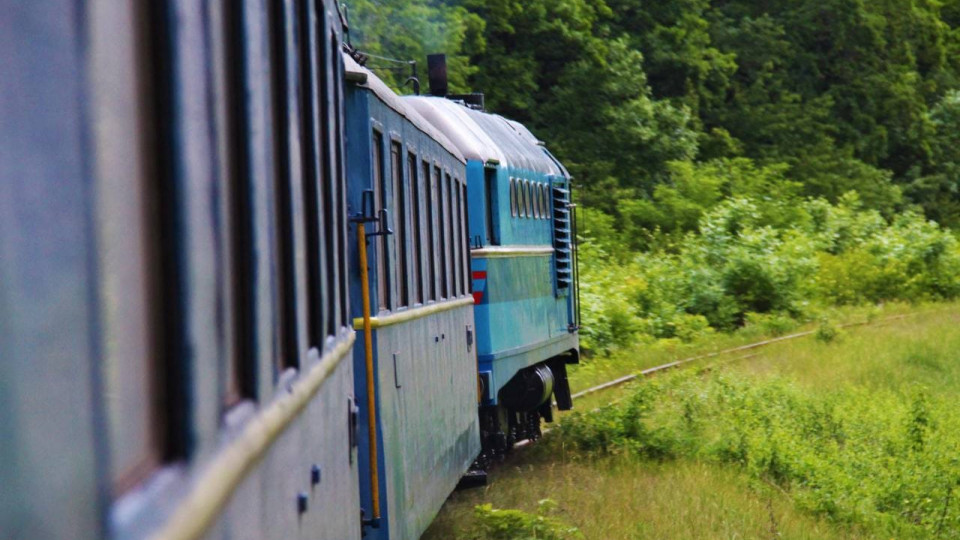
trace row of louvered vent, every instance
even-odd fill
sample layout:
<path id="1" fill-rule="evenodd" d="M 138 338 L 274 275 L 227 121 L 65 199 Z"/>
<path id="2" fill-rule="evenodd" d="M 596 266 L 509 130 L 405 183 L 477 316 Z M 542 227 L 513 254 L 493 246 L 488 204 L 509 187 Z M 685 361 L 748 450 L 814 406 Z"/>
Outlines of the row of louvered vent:
<path id="1" fill-rule="evenodd" d="M 573 271 L 571 244 L 572 239 L 570 210 L 568 206 L 569 200 L 569 191 L 563 184 L 554 184 L 552 188 L 554 223 L 554 237 L 555 259 L 558 289 L 567 289 L 572 285 Z"/>

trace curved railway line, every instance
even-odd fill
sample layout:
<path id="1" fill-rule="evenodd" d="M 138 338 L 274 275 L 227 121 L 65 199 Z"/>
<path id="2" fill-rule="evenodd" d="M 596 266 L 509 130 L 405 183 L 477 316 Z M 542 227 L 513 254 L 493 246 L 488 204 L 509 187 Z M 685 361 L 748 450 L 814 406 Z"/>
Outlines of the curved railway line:
<path id="1" fill-rule="evenodd" d="M 588 388 L 575 393 L 571 396 L 576 399 L 614 389 L 636 380 L 652 377 L 661 373 L 683 367 L 698 361 L 764 348 L 775 344 L 807 337 L 815 334 L 818 330 L 808 330 L 716 351 L 692 356 L 641 370 Z M 837 325 L 840 329 L 868 326 L 875 326 L 902 320 L 915 316 L 941 312 L 945 310 L 935 310 L 929 312 L 915 313 L 896 315 L 875 320 L 854 322 Z M 755 357 L 760 353 L 753 352 L 729 359 L 726 363 L 731 363 Z M 528 445 L 531 441 L 519 441 L 514 448 L 521 448 Z M 718 365 L 703 366 L 704 371 L 708 371 Z M 554 428 L 546 428 L 541 431 L 544 435 L 550 432 Z M 622 398 L 607 403 L 607 405 L 618 403 Z"/>

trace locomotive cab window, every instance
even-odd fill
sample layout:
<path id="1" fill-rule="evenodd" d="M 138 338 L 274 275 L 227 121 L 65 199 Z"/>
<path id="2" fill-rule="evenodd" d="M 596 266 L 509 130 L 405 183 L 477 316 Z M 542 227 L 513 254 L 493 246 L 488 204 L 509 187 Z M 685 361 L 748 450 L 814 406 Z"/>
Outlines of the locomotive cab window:
<path id="1" fill-rule="evenodd" d="M 485 171 L 485 181 L 484 190 L 485 198 L 484 202 L 485 210 L 485 229 L 487 237 L 487 241 L 492 245 L 498 245 L 499 243 L 496 237 L 496 222 L 498 215 L 496 206 L 497 202 L 496 183 L 496 170 L 487 168 Z"/>
<path id="2" fill-rule="evenodd" d="M 509 188 L 510 208 L 512 217 L 517 217 L 517 203 L 515 185 L 515 180 L 511 177 L 509 181 Z"/>
<path id="3" fill-rule="evenodd" d="M 546 184 L 539 184 L 539 193 L 541 204 L 541 219 L 548 219 L 549 209 L 546 196 Z"/>
<path id="4" fill-rule="evenodd" d="M 535 183 L 532 185 L 533 191 L 534 213 L 534 219 L 540 219 L 541 215 L 541 210 L 539 188 L 539 184 Z"/>
<path id="5" fill-rule="evenodd" d="M 540 189 L 541 211 L 541 219 L 548 219 L 549 209 L 547 204 L 546 195 L 546 188 L 545 184 L 540 184 Z"/>
<path id="6" fill-rule="evenodd" d="M 517 179 L 516 185 L 517 199 L 517 213 L 520 218 L 526 217 L 525 191 L 523 187 L 523 182 L 521 179 Z"/>
<path id="7" fill-rule="evenodd" d="M 527 217 L 532 218 L 534 217 L 534 205 L 533 196 L 532 185 L 529 181 L 525 181 L 525 185 L 527 210 Z"/>
<path id="8" fill-rule="evenodd" d="M 549 215 L 550 211 L 549 206 L 547 194 L 548 193 L 548 189 L 546 184 L 541 184 L 541 197 L 543 212 L 543 219 L 549 219 Z"/>

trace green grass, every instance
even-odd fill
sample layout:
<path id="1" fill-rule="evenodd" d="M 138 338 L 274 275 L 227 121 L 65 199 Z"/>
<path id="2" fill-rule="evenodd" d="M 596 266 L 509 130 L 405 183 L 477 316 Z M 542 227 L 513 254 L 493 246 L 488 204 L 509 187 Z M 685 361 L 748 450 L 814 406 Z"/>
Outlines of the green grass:
<path id="1" fill-rule="evenodd" d="M 695 369 L 684 370 L 576 404 L 583 412 L 617 396 L 628 398 L 619 406 L 562 418 L 562 426 L 534 448 L 520 452 L 492 473 L 488 488 L 453 494 L 424 539 L 480 538 L 474 507 L 483 503 L 535 513 L 538 501 L 548 498 L 557 503 L 553 517 L 580 529 L 584 538 L 960 538 L 960 502 L 953 492 L 960 479 L 960 410 L 955 406 L 960 389 L 960 304 L 915 307 L 890 306 L 881 310 L 852 310 L 833 315 L 834 322 L 876 319 L 875 325 L 844 330 L 830 343 L 809 337 L 771 345 L 749 359 L 724 363 L 725 358 L 699 363 L 723 366 L 698 376 Z M 575 371 L 574 387 L 581 388 L 655 364 L 763 339 L 746 333 L 642 356 L 638 349 Z M 904 320 L 882 322 L 886 316 L 908 313 Z"/>
<path id="2" fill-rule="evenodd" d="M 754 485 L 735 469 L 694 461 L 659 462 L 642 460 L 629 456 L 616 456 L 585 460 L 545 455 L 541 448 L 524 454 L 493 472 L 491 484 L 485 488 L 454 493 L 423 539 L 469 539 L 478 525 L 472 508 L 488 502 L 499 508 L 516 508 L 535 513 L 538 500 L 549 498 L 557 502 L 555 517 L 578 528 L 586 539 L 721 538 L 850 539 L 865 538 L 853 529 L 833 525 L 796 511 L 789 499 L 775 489 Z"/>

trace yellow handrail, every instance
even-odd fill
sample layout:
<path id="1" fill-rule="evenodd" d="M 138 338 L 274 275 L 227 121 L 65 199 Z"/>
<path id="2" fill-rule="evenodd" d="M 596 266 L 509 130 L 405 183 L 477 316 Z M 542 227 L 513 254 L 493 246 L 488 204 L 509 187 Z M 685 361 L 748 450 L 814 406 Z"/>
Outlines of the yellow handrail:
<path id="1" fill-rule="evenodd" d="M 376 408 L 372 340 L 372 332 L 366 240 L 365 226 L 364 222 L 358 222 L 357 230 L 363 311 L 363 326 L 366 372 L 368 420 L 370 485 L 372 504 L 373 522 L 378 522 L 380 518 L 379 478 L 377 454 L 378 450 L 376 434 Z"/>

